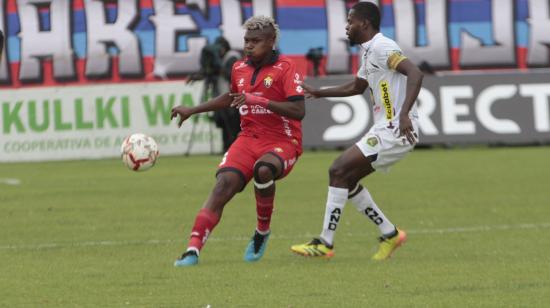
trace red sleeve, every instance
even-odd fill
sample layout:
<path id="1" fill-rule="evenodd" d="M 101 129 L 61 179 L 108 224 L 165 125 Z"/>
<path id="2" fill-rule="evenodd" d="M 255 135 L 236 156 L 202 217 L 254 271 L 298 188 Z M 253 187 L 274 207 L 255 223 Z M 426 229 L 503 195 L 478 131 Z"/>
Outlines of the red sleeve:
<path id="1" fill-rule="evenodd" d="M 289 65 L 285 73 L 283 80 L 283 85 L 285 96 L 288 101 L 293 101 L 304 100 L 304 94 L 302 86 L 303 78 L 303 74 L 298 70 L 294 62 L 288 61 Z"/>
<path id="2" fill-rule="evenodd" d="M 237 86 L 235 81 L 236 77 L 235 71 L 236 72 L 235 68 L 238 62 L 240 61 L 236 61 L 233 65 L 232 67 L 231 74 L 230 91 L 232 93 L 236 93 L 237 91 Z"/>

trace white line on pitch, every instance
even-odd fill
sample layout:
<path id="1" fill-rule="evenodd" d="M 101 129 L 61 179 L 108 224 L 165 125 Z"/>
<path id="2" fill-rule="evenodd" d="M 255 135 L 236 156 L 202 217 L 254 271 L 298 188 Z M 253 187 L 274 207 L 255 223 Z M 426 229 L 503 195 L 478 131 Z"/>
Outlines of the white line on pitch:
<path id="1" fill-rule="evenodd" d="M 550 223 L 528 223 L 524 224 L 506 225 L 487 226 L 465 227 L 448 228 L 438 229 L 409 230 L 407 233 L 412 234 L 421 234 L 444 233 L 455 233 L 478 232 L 482 232 L 503 230 L 507 230 L 514 229 L 514 230 L 521 229 L 533 229 L 550 228 Z"/>
<path id="2" fill-rule="evenodd" d="M 184 244 L 185 239 L 169 239 L 167 240 L 145 240 L 99 241 L 76 242 L 66 243 L 23 244 L 5 245 L 0 246 L 0 250 L 34 250 L 78 247 L 101 246 L 117 246 L 140 245 L 159 245 L 176 243 L 180 243 Z M 503 230 L 534 229 L 541 229 L 550 228 L 550 223 L 527 223 L 525 224 L 506 225 L 484 226 L 462 227 L 434 229 L 413 229 L 407 230 L 407 234 L 438 234 L 458 233 L 487 232 Z M 308 234 L 310 233 L 299 236 L 285 235 L 274 235 L 270 238 L 277 240 L 298 240 L 317 236 L 317 234 Z M 251 237 L 239 236 L 233 237 L 212 237 L 209 241 L 248 241 Z M 363 234 L 351 233 L 343 233 L 342 236 L 353 237 L 363 236 Z"/>
<path id="3" fill-rule="evenodd" d="M 19 185 L 21 184 L 21 180 L 16 178 L 0 178 L 0 184 L 12 185 L 13 186 Z"/>

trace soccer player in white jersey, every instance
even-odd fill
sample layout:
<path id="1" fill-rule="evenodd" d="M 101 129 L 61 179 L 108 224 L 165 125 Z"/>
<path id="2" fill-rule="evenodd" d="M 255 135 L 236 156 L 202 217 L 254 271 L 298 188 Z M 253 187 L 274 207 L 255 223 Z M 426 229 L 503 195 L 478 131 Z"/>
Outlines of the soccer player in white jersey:
<path id="1" fill-rule="evenodd" d="M 306 256 L 331 258 L 334 254 L 334 237 L 344 206 L 348 200 L 379 228 L 381 234 L 379 250 L 371 259 L 378 260 L 386 260 L 406 239 L 406 233 L 397 227 L 387 218 L 374 201 L 369 191 L 358 182 L 376 170 L 385 171 L 411 151 L 418 140 L 417 112 L 415 102 L 421 87 L 423 74 L 412 62 L 405 57 L 397 44 L 379 32 L 380 24 L 380 11 L 375 4 L 368 2 L 359 2 L 353 6 L 348 15 L 346 30 L 351 44 L 359 44 L 362 51 L 361 62 L 356 78 L 351 82 L 335 87 L 323 89 L 315 89 L 307 85 L 302 85 L 309 97 L 342 97 L 362 94 L 368 87 L 373 104 L 374 125 L 363 138 L 340 155 L 333 163 L 329 170 L 330 179 L 323 228 L 320 236 L 305 244 L 294 245 L 290 248 L 295 253 Z"/>

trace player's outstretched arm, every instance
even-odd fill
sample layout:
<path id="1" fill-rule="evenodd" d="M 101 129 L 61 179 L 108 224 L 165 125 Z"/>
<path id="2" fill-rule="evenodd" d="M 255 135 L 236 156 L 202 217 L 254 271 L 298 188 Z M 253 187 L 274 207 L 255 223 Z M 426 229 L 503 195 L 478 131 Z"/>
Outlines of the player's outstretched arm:
<path id="1" fill-rule="evenodd" d="M 171 120 L 179 116 L 178 126 L 181 127 L 182 123 L 192 115 L 194 114 L 217 110 L 229 107 L 231 103 L 232 99 L 229 95 L 229 93 L 225 93 L 206 102 L 193 107 L 188 107 L 180 105 L 172 108 L 171 113 Z"/>
<path id="2" fill-rule="evenodd" d="M 305 100 L 300 100 L 298 101 L 294 101 L 280 102 L 273 104 L 269 104 L 268 109 L 280 115 L 296 120 L 302 120 L 305 115 Z"/>
<path id="3" fill-rule="evenodd" d="M 356 95 L 361 94 L 365 91 L 368 86 L 368 82 L 366 80 L 356 77 L 355 79 L 347 83 L 338 86 L 321 89 L 316 89 L 306 84 L 301 84 L 306 93 L 306 98 L 332 97 L 341 97 L 352 96 Z"/>
<path id="4" fill-rule="evenodd" d="M 243 105 L 258 105 L 263 107 L 282 116 L 288 117 L 292 119 L 298 120 L 302 120 L 305 115 L 305 105 L 304 100 L 297 101 L 277 102 L 274 103 L 266 98 L 258 96 L 248 93 L 231 93 L 230 95 L 233 100 L 231 104 L 231 107 L 239 108 Z"/>
<path id="5" fill-rule="evenodd" d="M 396 71 L 407 76 L 406 93 L 405 99 L 399 116 L 400 118 L 400 134 L 406 136 L 409 142 L 414 145 L 415 141 L 412 123 L 408 115 L 413 105 L 416 101 L 418 95 L 421 88 L 423 78 L 423 74 L 409 59 L 405 59 L 400 62 L 396 68 Z"/>

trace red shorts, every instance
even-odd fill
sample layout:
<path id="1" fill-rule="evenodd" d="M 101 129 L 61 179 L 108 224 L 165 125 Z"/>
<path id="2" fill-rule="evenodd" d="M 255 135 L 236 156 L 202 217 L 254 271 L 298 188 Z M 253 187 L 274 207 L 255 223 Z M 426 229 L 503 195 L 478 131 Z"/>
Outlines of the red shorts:
<path id="1" fill-rule="evenodd" d="M 230 147 L 223 157 L 218 169 L 217 174 L 224 171 L 235 171 L 241 175 L 244 181 L 243 189 L 246 184 L 253 178 L 254 166 L 257 160 L 266 153 L 270 153 L 279 158 L 283 167 L 283 173 L 276 179 L 280 179 L 289 174 L 301 153 L 301 148 L 289 140 L 277 140 L 272 138 L 268 139 L 264 137 L 256 137 L 240 135 Z"/>

